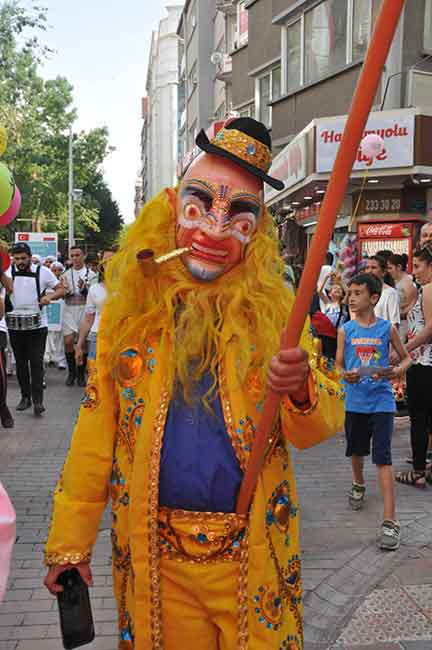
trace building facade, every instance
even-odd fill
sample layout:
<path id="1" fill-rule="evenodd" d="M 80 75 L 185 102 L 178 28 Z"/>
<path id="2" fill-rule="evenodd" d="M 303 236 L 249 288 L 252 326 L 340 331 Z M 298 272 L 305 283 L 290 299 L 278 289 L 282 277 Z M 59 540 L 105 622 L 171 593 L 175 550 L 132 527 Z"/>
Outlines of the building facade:
<path id="1" fill-rule="evenodd" d="M 214 123 L 225 119 L 231 114 L 232 108 L 231 90 L 232 84 L 232 61 L 230 53 L 234 36 L 235 15 L 236 9 L 232 3 L 221 0 L 187 0 L 179 22 L 178 33 L 181 44 L 181 49 L 179 61 L 178 113 L 178 176 L 180 177 L 195 154 L 195 139 L 200 129 L 208 130 Z"/>
<path id="2" fill-rule="evenodd" d="M 286 188 L 282 193 L 266 190 L 266 200 L 280 223 L 286 226 L 285 230 L 295 234 L 296 227 L 303 229 L 305 243 L 315 229 L 345 117 L 348 112 L 375 21 L 381 5 L 381 0 L 250 0 L 246 2 L 232 2 L 237 8 L 237 37 L 232 53 L 232 98 L 234 111 L 254 115 L 271 128 L 274 150 L 277 155 L 272 173 L 285 180 Z M 359 241 L 365 252 L 391 245 L 396 250 L 409 252 L 421 223 L 427 216 L 431 201 L 432 173 L 432 151 L 430 146 L 432 105 L 432 0 L 417 0 L 406 4 L 376 97 L 368 128 L 384 135 L 385 160 L 366 161 L 359 160 L 352 175 L 335 233 L 336 245 L 349 230 L 359 234 Z M 402 243 L 399 227 L 391 228 L 388 224 L 402 224 L 411 238 Z M 373 244 L 360 242 L 368 233 L 377 239 Z M 380 231 L 384 241 L 378 241 Z M 241 15 L 247 11 L 247 20 Z"/>
<path id="3" fill-rule="evenodd" d="M 177 29 L 183 6 L 177 4 L 166 6 L 167 16 L 160 21 L 158 31 L 153 33 L 147 75 L 146 91 L 148 96 L 143 99 L 143 124 L 141 138 L 141 164 L 142 196 L 144 203 L 166 186 L 172 186 L 176 181 L 178 134 L 178 65 L 180 44 Z"/>

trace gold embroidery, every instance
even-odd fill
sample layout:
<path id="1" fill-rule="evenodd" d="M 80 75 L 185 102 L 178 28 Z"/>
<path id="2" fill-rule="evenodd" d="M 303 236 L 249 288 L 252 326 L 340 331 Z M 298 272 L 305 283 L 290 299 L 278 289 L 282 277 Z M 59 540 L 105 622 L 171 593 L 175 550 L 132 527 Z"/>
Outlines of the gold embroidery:
<path id="1" fill-rule="evenodd" d="M 159 531 L 161 556 L 181 562 L 205 564 L 224 561 L 239 561 L 247 521 L 247 517 L 237 515 L 233 513 L 213 513 L 172 510 L 168 508 L 160 508 L 159 513 Z"/>
<path id="2" fill-rule="evenodd" d="M 115 372 L 116 379 L 121 386 L 126 387 L 130 387 L 139 383 L 142 378 L 144 370 L 144 360 L 137 347 L 130 347 L 120 353 Z"/>
<path id="3" fill-rule="evenodd" d="M 150 532 L 149 533 L 149 570 L 151 601 L 151 609 L 150 613 L 151 625 L 152 650 L 163 650 L 160 583 L 159 548 L 158 517 L 160 460 L 164 428 L 169 404 L 169 394 L 166 389 L 162 391 L 158 412 L 155 419 L 152 436 L 150 467 L 150 473 L 149 510 L 148 515 Z"/>
<path id="4" fill-rule="evenodd" d="M 76 565 L 82 563 L 86 563 L 90 562 L 91 558 L 91 553 L 66 553 L 62 554 L 58 553 L 45 553 L 45 563 L 47 566 L 56 565 L 64 565 L 69 564 Z"/>
<path id="5" fill-rule="evenodd" d="M 241 548 L 240 567 L 238 589 L 238 650 L 247 650 L 249 637 L 248 628 L 248 572 L 249 560 L 248 556 L 249 532 L 247 527 L 245 535 Z"/>
<path id="6" fill-rule="evenodd" d="M 235 129 L 221 129 L 211 143 L 226 151 L 227 151 L 265 172 L 270 169 L 272 158 L 271 150 L 263 143 L 244 133 Z"/>

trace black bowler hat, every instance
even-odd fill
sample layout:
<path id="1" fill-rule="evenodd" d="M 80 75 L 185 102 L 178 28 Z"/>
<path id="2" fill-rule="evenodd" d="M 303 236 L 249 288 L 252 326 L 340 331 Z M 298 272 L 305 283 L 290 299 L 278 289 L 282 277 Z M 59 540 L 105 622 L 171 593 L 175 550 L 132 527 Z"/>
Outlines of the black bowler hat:
<path id="1" fill-rule="evenodd" d="M 283 182 L 268 175 L 272 160 L 272 145 L 270 133 L 264 124 L 252 118 L 246 117 L 231 120 L 218 132 L 214 139 L 209 140 L 204 130 L 200 131 L 196 139 L 196 145 L 205 152 L 222 156 L 236 163 L 277 190 L 284 190 Z"/>

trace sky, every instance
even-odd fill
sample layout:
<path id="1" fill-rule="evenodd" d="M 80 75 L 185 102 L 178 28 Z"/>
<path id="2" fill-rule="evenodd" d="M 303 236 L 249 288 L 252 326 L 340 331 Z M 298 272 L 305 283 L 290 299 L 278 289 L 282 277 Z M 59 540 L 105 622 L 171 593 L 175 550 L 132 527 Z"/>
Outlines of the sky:
<path id="1" fill-rule="evenodd" d="M 105 165 L 105 177 L 127 223 L 134 219 L 134 186 L 140 163 L 141 97 L 145 95 L 146 77 L 152 30 L 157 30 L 159 20 L 166 15 L 165 8 L 166 4 L 183 4 L 180 0 L 98 0 L 40 0 L 40 5 L 46 7 L 50 28 L 42 37 L 43 42 L 56 51 L 42 69 L 42 75 L 48 79 L 58 75 L 66 77 L 74 88 L 74 102 L 79 116 L 74 125 L 74 130 L 86 130 L 102 126 L 108 126 L 110 137 L 110 145 L 117 149 L 110 155 Z M 24 0 L 23 5 L 29 6 L 34 3 L 29 0 Z"/>

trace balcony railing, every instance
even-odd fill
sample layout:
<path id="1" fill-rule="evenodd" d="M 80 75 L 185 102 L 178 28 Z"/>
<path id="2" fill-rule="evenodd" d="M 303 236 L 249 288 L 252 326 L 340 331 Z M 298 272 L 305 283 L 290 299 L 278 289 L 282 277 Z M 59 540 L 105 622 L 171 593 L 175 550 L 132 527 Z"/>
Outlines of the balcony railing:
<path id="1" fill-rule="evenodd" d="M 227 54 L 223 54 L 221 61 L 217 64 L 216 69 L 216 78 L 222 81 L 226 82 L 230 82 L 232 78 L 232 57 Z"/>

